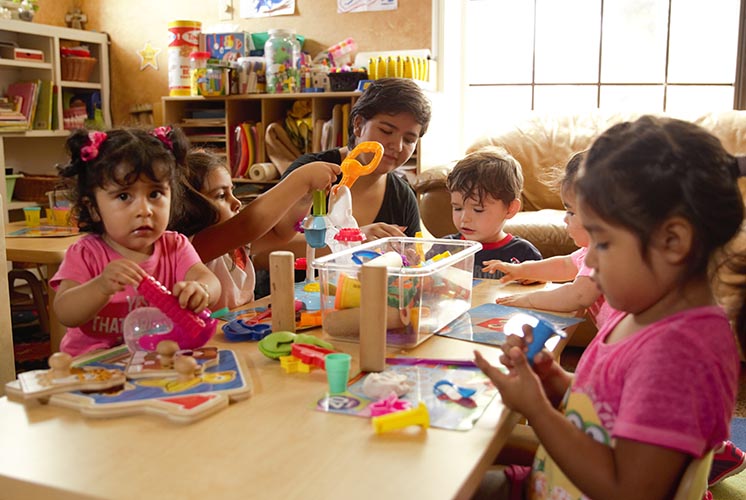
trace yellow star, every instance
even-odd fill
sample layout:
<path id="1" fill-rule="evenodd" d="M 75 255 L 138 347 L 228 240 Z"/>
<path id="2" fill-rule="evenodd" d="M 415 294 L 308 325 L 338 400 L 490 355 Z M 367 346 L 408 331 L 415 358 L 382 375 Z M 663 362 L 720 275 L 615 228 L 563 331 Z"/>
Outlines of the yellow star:
<path id="1" fill-rule="evenodd" d="M 141 50 L 136 51 L 140 58 L 140 69 L 141 71 L 150 66 L 156 70 L 158 70 L 158 64 L 157 57 L 161 50 L 152 46 L 149 40 Z"/>

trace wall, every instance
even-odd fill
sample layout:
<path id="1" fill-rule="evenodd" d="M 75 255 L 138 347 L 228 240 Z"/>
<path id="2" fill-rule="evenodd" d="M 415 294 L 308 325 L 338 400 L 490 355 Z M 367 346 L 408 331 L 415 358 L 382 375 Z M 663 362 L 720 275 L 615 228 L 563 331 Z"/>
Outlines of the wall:
<path id="1" fill-rule="evenodd" d="M 79 0 L 79 4 L 89 20 L 86 29 L 108 32 L 111 38 L 112 113 L 115 126 L 128 124 L 130 107 L 139 103 L 151 103 L 160 108 L 160 98 L 168 93 L 167 65 L 168 21 L 183 19 L 202 21 L 203 27 L 218 23 L 218 0 L 189 1 L 177 0 Z M 234 16 L 233 22 L 243 30 L 256 32 L 278 27 L 292 28 L 307 38 L 305 49 L 313 55 L 347 37 L 354 37 L 361 51 L 431 48 L 432 32 L 432 0 L 399 0 L 399 7 L 396 11 L 361 13 L 340 15 L 336 11 L 337 0 L 296 0 L 296 15 L 247 20 Z M 40 8 L 35 21 L 47 24 L 64 25 L 64 14 L 74 5 L 72 0 L 40 0 Z M 148 41 L 162 52 L 157 56 L 158 70 L 148 67 L 140 71 L 140 58 L 137 53 Z M 234 8 L 238 10 L 240 0 L 233 0 Z"/>

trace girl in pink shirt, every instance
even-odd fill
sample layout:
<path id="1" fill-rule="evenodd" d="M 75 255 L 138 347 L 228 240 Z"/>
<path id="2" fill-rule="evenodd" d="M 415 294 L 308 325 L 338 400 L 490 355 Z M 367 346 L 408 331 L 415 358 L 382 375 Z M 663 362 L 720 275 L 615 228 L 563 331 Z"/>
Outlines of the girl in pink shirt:
<path id="1" fill-rule="evenodd" d="M 744 218 L 743 199 L 736 182 L 741 173 L 736 159 L 724 150 L 719 140 L 698 126 L 685 121 L 647 116 L 613 126 L 596 139 L 583 163 L 576 184 L 579 212 L 591 240 L 585 262 L 609 305 L 615 309 L 582 356 L 574 375 L 564 371 L 545 350 L 536 355 L 530 366 L 524 354 L 531 332 L 527 326 L 525 339 L 513 335 L 503 348 L 507 375 L 475 352 L 477 364 L 499 388 L 504 404 L 526 416 L 540 442 L 528 483 L 521 493 L 530 498 L 672 498 L 688 462 L 717 447 L 727 438 L 736 396 L 740 364 L 738 350 L 727 312 L 715 302 L 708 268 L 717 254 L 739 231 Z M 743 315 L 733 314 L 739 343 L 746 346 L 746 322 Z M 746 269 L 744 255 L 734 255 L 726 262 L 742 274 Z M 743 311 L 745 284 L 736 284 L 740 299 L 731 312 Z"/>
<path id="2" fill-rule="evenodd" d="M 80 230 L 89 233 L 69 248 L 59 270 L 49 283 L 57 292 L 53 306 L 58 318 L 68 329 L 61 343 L 61 350 L 75 356 L 94 350 L 112 347 L 123 342 L 122 322 L 129 312 L 146 303 L 135 289 L 145 276 L 152 275 L 174 294 L 182 307 L 198 312 L 215 303 L 220 296 L 220 283 L 201 261 L 185 236 L 166 230 L 173 205 L 178 201 L 178 165 L 184 161 L 189 142 L 180 131 L 159 127 L 151 133 L 137 129 L 119 129 L 106 132 L 78 130 L 72 133 L 66 144 L 72 160 L 60 170 L 60 175 L 69 182 Z"/>

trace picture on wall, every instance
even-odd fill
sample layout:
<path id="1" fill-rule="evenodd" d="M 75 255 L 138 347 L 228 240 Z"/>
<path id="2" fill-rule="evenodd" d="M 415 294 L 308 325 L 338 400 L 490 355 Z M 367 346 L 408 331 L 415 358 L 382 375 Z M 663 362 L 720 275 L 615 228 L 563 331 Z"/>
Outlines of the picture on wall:
<path id="1" fill-rule="evenodd" d="M 293 15 L 295 12 L 295 0 L 240 0 L 240 18 L 255 18 L 286 15 Z"/>

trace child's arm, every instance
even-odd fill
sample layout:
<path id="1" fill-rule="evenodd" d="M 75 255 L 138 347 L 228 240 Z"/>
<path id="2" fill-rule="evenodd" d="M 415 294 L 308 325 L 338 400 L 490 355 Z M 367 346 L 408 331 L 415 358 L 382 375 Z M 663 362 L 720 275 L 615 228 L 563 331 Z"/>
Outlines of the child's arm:
<path id="1" fill-rule="evenodd" d="M 289 240 L 295 233 L 295 224 L 307 214 L 311 205 L 311 193 L 317 189 L 327 190 L 335 180 L 340 171 L 337 164 L 323 162 L 311 162 L 295 170 L 279 183 L 244 207 L 236 216 L 224 222 L 207 228 L 200 232 L 193 238 L 192 243 L 203 262 L 207 262 L 233 250 L 261 239 L 267 239 L 269 247 L 276 248 Z"/>
<path id="2" fill-rule="evenodd" d="M 589 497 L 610 499 L 643 498 L 670 498 L 687 462 L 687 455 L 672 450 L 619 438 L 614 447 L 598 442 L 575 425 L 553 406 L 546 396 L 538 376 L 531 368 L 521 350 L 514 346 L 509 352 L 511 368 L 507 375 L 488 363 L 479 353 L 475 352 L 476 363 L 496 385 L 505 405 L 525 416 L 543 446 L 571 481 Z"/>
<path id="3" fill-rule="evenodd" d="M 552 290 L 544 290 L 521 294 L 512 295 L 496 299 L 496 303 L 517 307 L 563 312 L 573 312 L 588 307 L 594 303 L 601 294 L 596 284 L 587 276 L 579 276 L 571 283 L 564 284 Z"/>
<path id="4" fill-rule="evenodd" d="M 146 274 L 138 264 L 127 259 L 117 259 L 107 264 L 101 274 L 82 284 L 71 280 L 62 280 L 59 285 L 53 306 L 56 314 L 60 322 L 67 327 L 77 327 L 91 320 L 109 301 L 113 295 L 125 289 L 128 285 L 136 287 Z"/>
<path id="5" fill-rule="evenodd" d="M 563 256 L 556 256 L 541 260 L 531 260 L 516 264 L 505 262 L 498 260 L 489 260 L 484 262 L 483 271 L 491 273 L 499 271 L 505 274 L 498 281 L 505 283 L 518 280 L 523 281 L 568 281 L 574 279 L 578 272 L 577 268 L 569 255 Z"/>
<path id="6" fill-rule="evenodd" d="M 184 281 L 175 283 L 172 292 L 174 296 L 178 298 L 181 307 L 198 313 L 206 308 L 216 304 L 221 295 L 222 291 L 220 282 L 216 276 L 202 263 L 196 263 L 186 272 Z"/>

